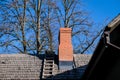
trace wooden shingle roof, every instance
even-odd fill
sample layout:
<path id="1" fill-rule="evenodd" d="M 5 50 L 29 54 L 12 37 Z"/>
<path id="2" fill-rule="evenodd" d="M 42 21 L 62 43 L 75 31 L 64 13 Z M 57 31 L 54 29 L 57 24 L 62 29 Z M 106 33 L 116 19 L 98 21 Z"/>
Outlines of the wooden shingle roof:
<path id="1" fill-rule="evenodd" d="M 43 63 L 43 59 L 44 61 L 43 55 L 36 56 L 25 54 L 0 54 L 0 80 L 4 80 L 8 79 L 19 80 L 17 79 L 24 80 L 31 80 L 35 79 L 37 80 L 41 79 L 42 69 Z M 74 54 L 74 56 L 75 68 L 72 70 L 67 71 L 63 72 L 58 70 L 58 67 L 56 63 L 54 69 L 55 70 L 54 73 L 54 78 L 56 78 L 56 80 L 59 76 L 60 74 L 61 76 L 69 73 L 69 71 L 71 75 L 68 76 L 67 74 L 66 77 L 73 76 L 75 78 L 79 77 L 78 78 L 78 80 L 81 76 L 79 75 L 82 75 L 91 57 L 91 55 L 83 54 Z"/>
<path id="2" fill-rule="evenodd" d="M 5 79 L 38 79 L 40 78 L 40 74 L 41 70 L 42 60 L 37 57 L 31 56 L 32 55 L 22 54 L 0 54 L 0 80 Z"/>

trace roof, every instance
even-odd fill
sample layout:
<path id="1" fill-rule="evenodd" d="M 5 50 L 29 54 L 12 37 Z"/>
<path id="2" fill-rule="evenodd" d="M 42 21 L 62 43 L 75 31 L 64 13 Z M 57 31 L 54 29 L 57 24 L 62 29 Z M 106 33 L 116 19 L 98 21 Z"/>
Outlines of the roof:
<path id="1" fill-rule="evenodd" d="M 41 79 L 42 71 L 43 63 L 43 59 L 44 61 L 43 55 L 36 56 L 35 54 L 35 56 L 26 54 L 0 54 L 0 80 L 9 79 L 22 79 L 20 80 L 27 79 L 27 80 L 30 79 L 28 80 L 34 79 L 39 80 L 37 79 Z M 58 68 L 57 64 L 54 64 L 55 68 L 54 66 L 55 70 L 54 68 L 55 72 L 54 70 L 54 77 L 58 78 L 60 74 L 61 75 L 64 75 L 69 72 L 75 77 L 73 78 L 77 78 L 74 76 L 78 76 L 79 79 L 81 74 L 82 75 L 91 57 L 91 55 L 85 54 L 74 54 L 74 58 L 75 66 L 76 66 L 73 70 L 65 71 L 59 71 Z M 66 77 L 68 77 L 67 75 Z"/>
<path id="2" fill-rule="evenodd" d="M 110 28 L 111 28 L 110 32 L 112 32 L 120 23 L 120 14 L 119 14 L 107 25 L 109 29 Z"/>
<path id="3" fill-rule="evenodd" d="M 3 79 L 38 79 L 40 78 L 40 74 L 41 70 L 42 60 L 35 56 L 24 54 L 0 54 L 0 80 Z"/>
<path id="4" fill-rule="evenodd" d="M 111 26 L 111 29 L 109 24 L 108 24 L 105 30 L 102 35 L 98 45 L 89 63 L 87 68 L 86 69 L 84 74 L 82 78 L 82 80 L 120 80 L 120 74 L 119 76 L 120 72 L 120 34 L 119 36 L 120 32 L 120 23 L 118 20 L 116 24 L 118 25 L 114 25 L 114 23 L 112 23 L 113 21 L 111 23 L 112 28 Z M 118 17 L 113 20 L 120 18 L 120 14 Z M 107 34 L 105 33 L 108 32 Z"/>

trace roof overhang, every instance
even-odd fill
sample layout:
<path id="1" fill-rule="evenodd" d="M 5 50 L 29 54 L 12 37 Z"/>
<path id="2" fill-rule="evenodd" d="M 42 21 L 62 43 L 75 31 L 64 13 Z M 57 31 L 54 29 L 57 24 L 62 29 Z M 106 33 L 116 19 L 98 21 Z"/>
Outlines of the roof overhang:
<path id="1" fill-rule="evenodd" d="M 114 19 L 107 25 L 103 34 L 96 49 L 95 50 L 93 55 L 83 76 L 82 80 L 120 80 L 120 75 L 119 77 L 120 71 L 120 67 L 119 69 L 120 65 L 120 15 L 119 15 Z M 106 39 L 109 37 L 110 40 Z M 108 43 L 107 41 L 109 41 L 109 45 Z M 107 36 L 106 34 L 107 32 Z"/>
<path id="2" fill-rule="evenodd" d="M 114 18 L 108 25 L 108 28 L 112 29 L 109 31 L 112 32 L 120 23 L 120 14 Z"/>

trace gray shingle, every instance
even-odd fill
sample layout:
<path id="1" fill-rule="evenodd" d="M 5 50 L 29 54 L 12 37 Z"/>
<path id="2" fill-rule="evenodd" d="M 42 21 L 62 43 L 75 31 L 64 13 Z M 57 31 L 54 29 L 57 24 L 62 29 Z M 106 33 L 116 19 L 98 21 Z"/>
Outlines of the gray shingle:
<path id="1" fill-rule="evenodd" d="M 9 79 L 22 79 L 20 80 L 28 79 L 26 80 L 30 79 L 28 80 L 35 79 L 40 79 L 42 66 L 43 66 L 42 63 L 43 60 L 40 55 L 39 57 L 26 54 L 0 54 L 0 80 Z M 80 79 L 80 78 L 82 75 L 91 57 L 91 55 L 85 54 L 74 54 L 74 59 L 76 67 L 75 69 L 66 71 L 59 71 L 58 69 L 58 65 L 56 64 L 54 64 L 54 68 L 53 73 L 54 73 L 53 77 L 56 79 L 64 79 L 73 78 Z"/>
<path id="2" fill-rule="evenodd" d="M 76 67 L 79 67 L 87 65 L 92 56 L 91 54 L 74 54 L 74 59 Z"/>
<path id="3" fill-rule="evenodd" d="M 40 78 L 40 74 L 41 70 L 42 60 L 35 56 L 33 56 L 25 54 L 0 54 L 0 79 L 38 79 Z"/>

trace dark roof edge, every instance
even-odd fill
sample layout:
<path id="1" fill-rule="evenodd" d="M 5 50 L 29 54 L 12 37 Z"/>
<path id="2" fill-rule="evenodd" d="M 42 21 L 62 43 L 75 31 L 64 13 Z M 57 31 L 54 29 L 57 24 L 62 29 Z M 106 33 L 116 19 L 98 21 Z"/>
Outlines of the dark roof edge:
<path id="1" fill-rule="evenodd" d="M 108 25 L 107 24 L 108 28 L 111 28 L 110 32 L 114 30 L 120 23 L 120 13 L 113 19 L 112 20 Z"/>
<path id="2" fill-rule="evenodd" d="M 100 59 L 106 47 L 105 46 L 104 44 L 103 46 L 104 42 L 103 38 L 101 39 L 100 40 L 96 49 L 95 50 L 95 51 L 88 65 L 88 66 L 85 71 L 84 76 L 83 74 L 82 80 L 88 80 L 92 73 L 92 72 L 96 66 L 96 65 Z"/>

